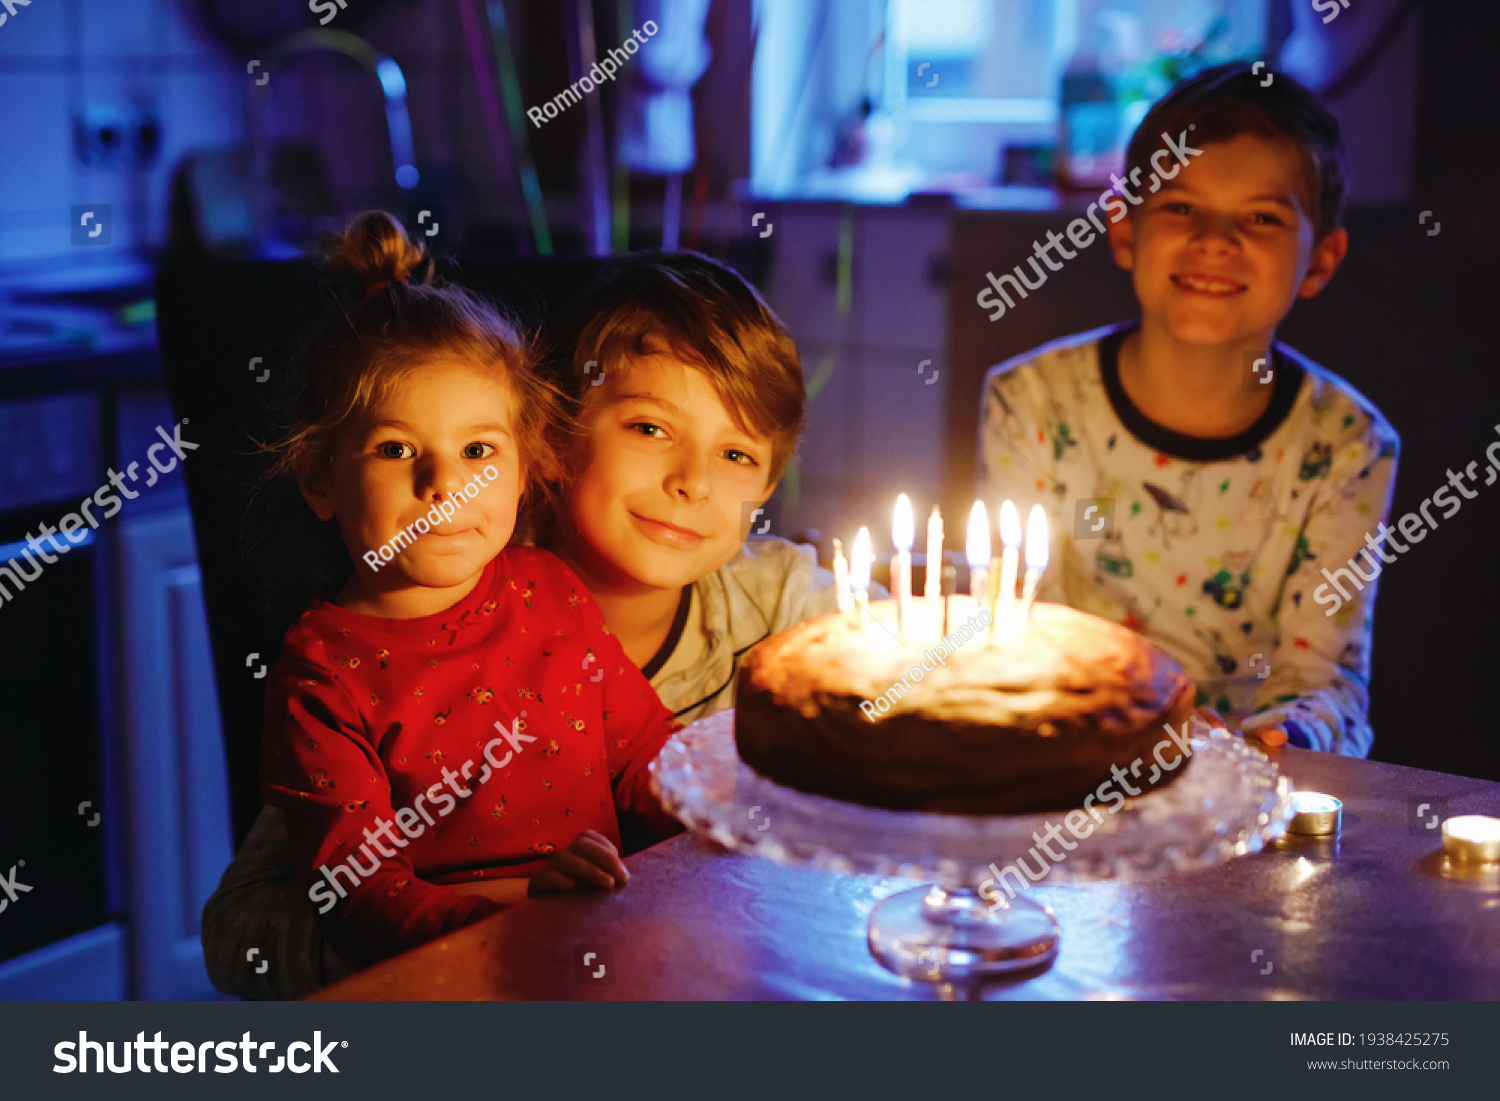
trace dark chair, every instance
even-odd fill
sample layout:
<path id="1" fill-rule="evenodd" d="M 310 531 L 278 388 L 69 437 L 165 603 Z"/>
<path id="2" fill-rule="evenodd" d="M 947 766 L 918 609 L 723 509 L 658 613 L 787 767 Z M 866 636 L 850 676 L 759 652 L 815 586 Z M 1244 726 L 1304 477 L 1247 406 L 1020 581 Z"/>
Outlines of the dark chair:
<path id="1" fill-rule="evenodd" d="M 156 289 L 160 351 L 175 415 L 189 424 L 188 437 L 202 446 L 184 466 L 206 605 L 225 743 L 236 847 L 244 839 L 261 807 L 257 761 L 263 721 L 265 668 L 275 657 L 297 610 L 277 610 L 261 597 L 261 586 L 241 552 L 243 524 L 251 488 L 266 467 L 253 442 L 268 437 L 297 340 L 322 309 L 314 268 L 306 261 L 248 261 L 210 264 L 167 264 L 159 273 Z M 553 322 L 569 298 L 596 276 L 604 261 L 594 258 L 465 258 L 452 278 L 500 303 L 531 327 Z"/>

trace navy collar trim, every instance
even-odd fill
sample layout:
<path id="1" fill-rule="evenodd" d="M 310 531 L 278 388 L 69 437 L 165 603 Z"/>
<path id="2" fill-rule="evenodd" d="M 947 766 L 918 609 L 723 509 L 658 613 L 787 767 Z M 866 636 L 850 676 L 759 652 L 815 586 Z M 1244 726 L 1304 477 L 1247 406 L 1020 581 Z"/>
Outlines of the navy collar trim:
<path id="1" fill-rule="evenodd" d="M 1273 344 L 1272 351 L 1275 387 L 1270 404 L 1253 425 L 1235 436 L 1219 438 L 1195 437 L 1172 431 L 1147 418 L 1125 393 L 1119 377 L 1118 353 L 1124 338 L 1139 326 L 1130 326 L 1116 330 L 1100 339 L 1097 346 L 1101 379 L 1114 412 L 1126 429 L 1146 445 L 1168 456 L 1188 461 L 1209 462 L 1235 458 L 1262 444 L 1286 420 L 1300 391 L 1305 371 L 1287 357 Z"/>

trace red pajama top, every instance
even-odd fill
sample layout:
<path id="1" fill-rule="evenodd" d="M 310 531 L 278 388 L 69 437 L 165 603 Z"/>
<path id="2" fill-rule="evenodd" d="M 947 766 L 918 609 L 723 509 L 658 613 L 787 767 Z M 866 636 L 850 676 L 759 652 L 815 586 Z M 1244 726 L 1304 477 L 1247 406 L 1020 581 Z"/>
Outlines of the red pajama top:
<path id="1" fill-rule="evenodd" d="M 270 673 L 261 757 L 262 796 L 287 814 L 293 867 L 323 919 L 330 944 L 356 965 L 376 962 L 505 908 L 483 896 L 458 894 L 442 885 L 531 874 L 590 827 L 620 845 L 616 808 L 638 812 L 665 832 L 674 826 L 648 789 L 648 766 L 674 728 L 671 716 L 607 627 L 583 584 L 558 558 L 538 548 L 514 547 L 494 558 L 468 597 L 440 614 L 408 619 L 373 618 L 319 600 L 294 624 Z"/>

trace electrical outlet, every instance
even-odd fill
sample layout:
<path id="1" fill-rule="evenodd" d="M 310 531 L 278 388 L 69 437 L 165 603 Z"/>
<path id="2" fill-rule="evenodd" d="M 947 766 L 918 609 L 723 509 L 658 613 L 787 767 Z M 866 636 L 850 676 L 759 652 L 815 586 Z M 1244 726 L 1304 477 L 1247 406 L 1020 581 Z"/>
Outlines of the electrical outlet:
<path id="1" fill-rule="evenodd" d="M 154 161 L 160 149 L 161 139 L 159 119 L 154 105 L 145 103 L 101 103 L 87 106 L 74 117 L 75 149 L 80 162 L 91 167 L 122 169 L 136 169 L 146 167 Z"/>

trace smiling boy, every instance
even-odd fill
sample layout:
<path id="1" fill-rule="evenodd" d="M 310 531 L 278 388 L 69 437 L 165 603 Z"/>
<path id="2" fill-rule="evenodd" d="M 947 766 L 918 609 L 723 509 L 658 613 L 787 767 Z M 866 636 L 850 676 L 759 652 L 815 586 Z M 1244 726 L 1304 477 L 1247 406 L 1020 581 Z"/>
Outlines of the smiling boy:
<path id="1" fill-rule="evenodd" d="M 1110 200 L 1109 244 L 1117 264 L 1131 273 L 1141 321 L 1064 339 L 990 370 L 983 396 L 979 488 L 985 500 L 1040 501 L 1049 509 L 1055 567 L 1047 572 L 1041 597 L 1121 621 L 1171 651 L 1199 681 L 1199 706 L 1216 709 L 1265 739 L 1362 757 L 1374 738 L 1367 719 L 1370 646 L 1378 562 L 1364 540 L 1388 514 L 1399 440 L 1382 414 L 1347 383 L 1274 340 L 1276 329 L 1298 298 L 1312 298 L 1328 284 L 1349 247 L 1341 222 L 1345 182 L 1337 123 L 1306 89 L 1284 75 L 1265 88 L 1243 63 L 1212 69 L 1180 84 L 1149 111 L 1129 145 L 1125 175 L 1138 186 Z M 1313 601 L 1322 566 L 1360 556 L 1371 571 L 1332 617 Z M 1186 133 L 1197 151 L 1168 179 L 1150 173 L 1163 136 Z"/>
<path id="2" fill-rule="evenodd" d="M 579 573 L 621 643 L 680 721 L 688 722 L 732 704 L 737 665 L 747 649 L 772 634 L 837 606 L 832 574 L 816 565 L 813 549 L 775 538 L 746 541 L 752 510 L 769 498 L 793 454 L 803 421 L 804 381 L 796 345 L 753 288 L 731 269 L 697 253 L 644 253 L 622 261 L 576 303 L 560 333 L 557 383 L 573 400 L 582 435 L 564 510 L 536 538 Z"/>

